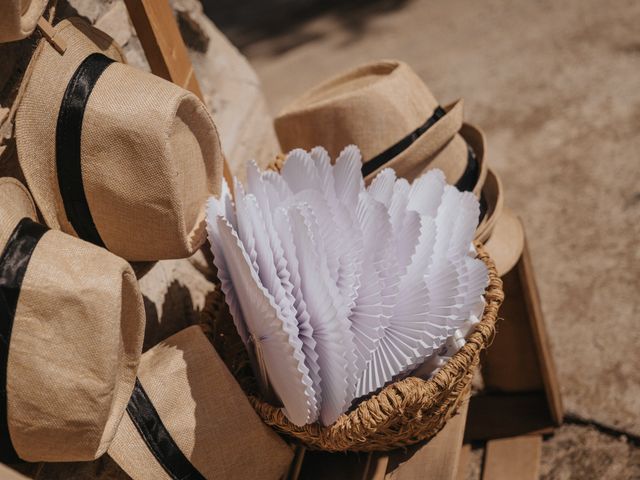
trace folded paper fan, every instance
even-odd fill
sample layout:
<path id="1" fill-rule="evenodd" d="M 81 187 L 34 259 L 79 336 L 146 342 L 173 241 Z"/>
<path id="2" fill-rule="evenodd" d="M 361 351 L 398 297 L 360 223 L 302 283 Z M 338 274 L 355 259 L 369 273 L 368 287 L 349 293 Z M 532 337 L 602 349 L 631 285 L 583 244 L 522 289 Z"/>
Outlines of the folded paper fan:
<path id="1" fill-rule="evenodd" d="M 227 297 L 232 296 L 234 305 L 233 311 L 241 315 L 247 345 L 254 344 L 259 363 L 264 362 L 266 379 L 284 405 L 284 412 L 293 423 L 302 425 L 314 420 L 318 413 L 314 411 L 315 395 L 302 352 L 302 345 L 297 335 L 297 328 L 285 319 L 281 310 L 272 296 L 263 286 L 241 242 L 230 224 L 225 218 L 217 216 L 215 222 L 208 225 L 211 243 L 216 244 L 219 248 L 215 263 L 223 278 L 228 278 L 227 289 L 231 284 L 233 291 L 224 291 Z M 251 301 L 243 301 L 238 299 L 251 299 Z"/>
<path id="2" fill-rule="evenodd" d="M 361 174 L 362 157 L 356 146 L 347 146 L 332 165 L 327 151 L 319 146 L 308 152 L 298 149 L 290 152 L 281 172 L 260 172 L 254 162 L 248 165 L 247 184 L 234 183 L 235 204 L 225 184 L 221 198 L 209 200 L 207 215 L 209 238 L 222 288 L 237 330 L 254 360 L 255 375 L 276 393 L 288 418 L 297 425 L 319 421 L 325 425 L 331 424 L 359 398 L 377 390 L 402 375 L 414 372 L 431 375 L 464 344 L 464 338 L 482 314 L 488 278 L 485 264 L 475 258 L 472 242 L 479 211 L 477 198 L 446 184 L 443 173 L 433 169 L 411 183 L 397 176 L 392 169 L 383 169 L 367 188 Z"/>

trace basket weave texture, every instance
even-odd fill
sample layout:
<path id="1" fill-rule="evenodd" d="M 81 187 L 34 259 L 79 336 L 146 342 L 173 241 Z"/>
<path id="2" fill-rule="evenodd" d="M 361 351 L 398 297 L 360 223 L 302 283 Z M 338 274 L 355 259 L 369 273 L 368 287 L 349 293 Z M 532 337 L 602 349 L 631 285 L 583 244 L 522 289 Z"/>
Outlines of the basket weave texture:
<path id="1" fill-rule="evenodd" d="M 238 347 L 239 339 L 232 330 L 233 324 L 219 289 L 204 311 L 203 326 L 230 369 L 248 394 L 250 402 L 264 421 L 278 431 L 298 440 L 309 448 L 328 451 L 385 451 L 407 446 L 433 437 L 457 411 L 469 391 L 474 373 L 479 364 L 481 351 L 487 347 L 493 338 L 498 311 L 504 297 L 501 280 L 496 271 L 494 263 L 481 245 L 476 244 L 477 256 L 488 266 L 489 284 L 485 293 L 486 306 L 482 318 L 467 337 L 465 345 L 431 378 L 427 380 L 411 376 L 390 384 L 374 395 L 363 400 L 354 408 L 342 415 L 330 427 L 316 423 L 299 427 L 290 422 L 283 413 L 281 408 L 270 404 L 260 398 L 244 350 Z"/>

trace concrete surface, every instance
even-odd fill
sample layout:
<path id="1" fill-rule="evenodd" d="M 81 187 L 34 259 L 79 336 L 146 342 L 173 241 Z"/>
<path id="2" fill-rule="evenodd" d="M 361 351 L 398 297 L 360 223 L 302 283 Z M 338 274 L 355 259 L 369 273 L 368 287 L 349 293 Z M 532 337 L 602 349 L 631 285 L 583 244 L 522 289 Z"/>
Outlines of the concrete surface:
<path id="1" fill-rule="evenodd" d="M 525 222 L 567 411 L 640 435 L 640 331 L 637 327 L 640 310 L 640 109 L 640 38 L 637 34 L 640 3 L 632 1 L 601 2 L 580 0 L 565 2 L 453 1 L 417 0 L 380 15 L 364 10 L 357 19 L 327 14 L 271 38 L 251 45 L 244 51 L 256 69 L 273 112 L 312 85 L 351 66 L 377 58 L 394 57 L 410 63 L 444 104 L 463 96 L 466 118 L 482 127 L 488 135 L 490 164 L 504 177 L 507 202 Z M 360 28 L 348 27 L 357 20 Z"/>

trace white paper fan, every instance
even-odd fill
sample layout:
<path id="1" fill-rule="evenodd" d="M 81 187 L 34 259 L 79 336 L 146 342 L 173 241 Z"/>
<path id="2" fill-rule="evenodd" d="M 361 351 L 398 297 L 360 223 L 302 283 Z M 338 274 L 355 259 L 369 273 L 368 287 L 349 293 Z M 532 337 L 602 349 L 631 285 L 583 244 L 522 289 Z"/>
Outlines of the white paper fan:
<path id="1" fill-rule="evenodd" d="M 323 424 L 327 425 L 336 420 L 346 409 L 353 396 L 355 388 L 353 351 L 354 345 L 347 318 L 341 318 L 336 305 L 337 289 L 332 282 L 327 268 L 319 257 L 310 225 L 315 221 L 311 213 L 299 207 L 293 207 L 287 212 L 298 257 L 302 292 L 306 302 L 315 339 L 321 376 L 322 400 L 320 418 Z"/>
<path id="2" fill-rule="evenodd" d="M 239 303 L 248 331 L 253 339 L 259 346 L 259 353 L 263 357 L 269 382 L 284 406 L 284 412 L 291 421 L 297 425 L 304 425 L 313 418 L 313 405 L 315 401 L 315 395 L 302 352 L 302 345 L 296 333 L 283 318 L 279 307 L 261 283 L 241 242 L 229 222 L 219 215 L 216 219 L 216 228 L 212 230 L 212 238 L 221 246 L 226 273 L 232 281 L 236 299 L 241 299 Z"/>

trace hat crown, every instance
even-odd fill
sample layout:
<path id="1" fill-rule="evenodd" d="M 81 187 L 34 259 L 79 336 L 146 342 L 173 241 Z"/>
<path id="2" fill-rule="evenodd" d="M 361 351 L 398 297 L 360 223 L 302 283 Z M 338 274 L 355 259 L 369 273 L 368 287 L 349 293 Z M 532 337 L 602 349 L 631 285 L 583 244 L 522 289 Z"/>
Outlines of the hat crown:
<path id="1" fill-rule="evenodd" d="M 222 152 L 215 125 L 202 102 L 190 92 L 161 78 L 119 62 L 109 62 L 106 58 L 122 61 L 123 57 L 114 40 L 80 19 L 67 19 L 56 25 L 56 35 L 68 45 L 62 56 L 45 41 L 41 42 L 31 61 L 25 89 L 16 115 L 16 139 L 19 161 L 30 189 L 47 225 L 97 244 L 130 261 L 147 261 L 190 256 L 205 240 L 202 228 L 206 198 L 219 192 L 222 169 Z"/>
<path id="2" fill-rule="evenodd" d="M 384 60 L 364 65 L 317 86 L 287 106 L 276 120 L 275 125 L 283 150 L 287 151 L 299 147 L 309 149 L 322 144 L 333 158 L 347 145 L 353 143 L 359 147 L 366 161 L 408 135 L 425 122 L 439 105 L 429 89 L 413 70 L 406 63 L 392 60 Z"/>

